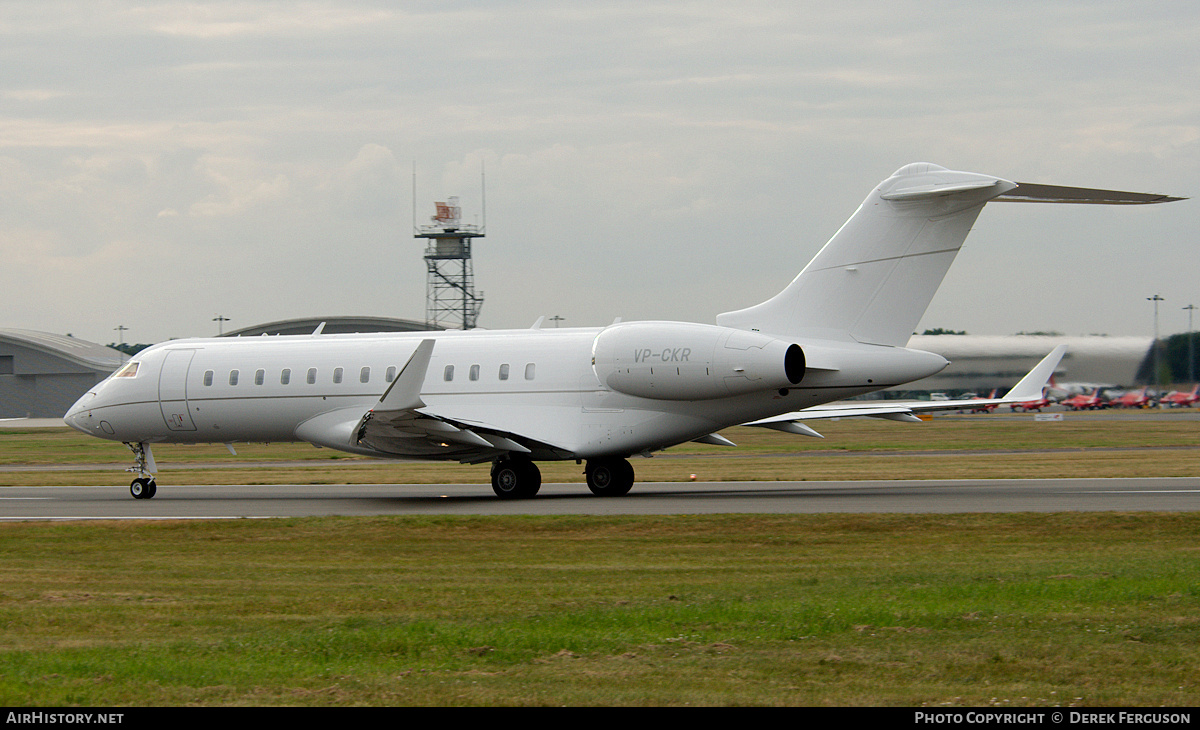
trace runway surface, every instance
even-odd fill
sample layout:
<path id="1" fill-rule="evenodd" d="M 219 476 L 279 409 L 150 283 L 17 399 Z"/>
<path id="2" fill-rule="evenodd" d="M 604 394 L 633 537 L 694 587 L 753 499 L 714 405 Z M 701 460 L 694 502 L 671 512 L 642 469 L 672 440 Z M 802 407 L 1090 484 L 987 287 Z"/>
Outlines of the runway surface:
<path id="1" fill-rule="evenodd" d="M 133 500 L 126 486 L 78 487 L 9 487 L 0 489 L 0 520 L 185 519 L 263 518 L 337 515 L 354 516 L 403 515 L 651 515 L 732 513 L 781 514 L 814 513 L 929 513 L 1095 511 L 1191 511 L 1200 509 L 1200 476 L 1184 478 L 957 480 L 822 482 L 736 482 L 640 483 L 624 498 L 595 498 L 582 484 L 546 484 L 535 499 L 514 501 L 498 500 L 487 485 L 266 485 L 241 486 L 161 485 L 155 499 Z"/>

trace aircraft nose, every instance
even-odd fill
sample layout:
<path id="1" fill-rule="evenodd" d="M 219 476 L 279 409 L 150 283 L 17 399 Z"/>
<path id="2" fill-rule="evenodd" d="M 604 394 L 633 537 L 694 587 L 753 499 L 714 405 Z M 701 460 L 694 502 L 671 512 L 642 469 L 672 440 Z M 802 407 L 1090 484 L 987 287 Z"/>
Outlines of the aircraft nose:
<path id="1" fill-rule="evenodd" d="M 85 433 L 91 433 L 85 426 L 87 403 L 95 398 L 96 392 L 90 391 L 73 404 L 64 416 L 64 421 L 68 426 Z"/>

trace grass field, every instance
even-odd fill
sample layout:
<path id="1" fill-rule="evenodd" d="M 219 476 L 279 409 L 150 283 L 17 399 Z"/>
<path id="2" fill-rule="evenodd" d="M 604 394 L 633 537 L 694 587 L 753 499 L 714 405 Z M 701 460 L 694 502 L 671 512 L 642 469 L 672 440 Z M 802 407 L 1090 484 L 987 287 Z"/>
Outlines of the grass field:
<path id="1" fill-rule="evenodd" d="M 1200 515 L 963 515 L 959 516 L 757 516 L 594 518 L 350 518 L 184 523 L 0 524 L 0 703 L 10 706 L 206 704 L 589 705 L 1196 705 L 1200 697 L 1200 577 L 1196 541 Z"/>
<path id="2" fill-rule="evenodd" d="M 1066 513 L 991 515 L 840 515 L 621 517 L 390 517 L 178 522 L 0 523 L 0 703 L 8 706 L 271 705 L 599 705 L 1196 706 L 1200 694 L 1200 513 Z M 1196 475 L 1197 423 L 1182 421 L 1032 423 L 1026 418 L 942 419 L 919 425 L 849 421 L 825 424 L 825 441 L 741 429 L 725 433 L 744 448 L 689 447 L 635 463 L 641 480 L 682 478 L 698 470 L 705 479 L 854 478 L 954 472 L 1039 477 L 1048 471 Z M 238 446 L 239 460 L 305 462 L 302 466 L 211 469 L 209 462 L 235 460 L 221 447 L 162 448 L 163 480 L 198 482 L 234 473 L 259 479 L 372 480 L 447 470 L 451 481 L 486 481 L 487 468 L 335 460 L 307 446 Z M 0 464 L 96 464 L 102 469 L 48 473 L 71 484 L 124 482 L 125 448 L 56 430 L 32 433 L 0 432 Z M 49 472 L 0 472 L 4 484 Z"/>

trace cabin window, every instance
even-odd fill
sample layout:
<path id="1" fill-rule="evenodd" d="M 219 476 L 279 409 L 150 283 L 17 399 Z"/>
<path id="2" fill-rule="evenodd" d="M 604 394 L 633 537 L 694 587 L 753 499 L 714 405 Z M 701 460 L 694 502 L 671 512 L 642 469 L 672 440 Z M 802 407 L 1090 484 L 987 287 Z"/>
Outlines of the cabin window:
<path id="1" fill-rule="evenodd" d="M 454 365 L 446 365 L 444 371 L 444 381 L 449 382 L 453 381 L 454 373 Z"/>
<path id="2" fill-rule="evenodd" d="M 310 368 L 307 372 L 307 383 L 311 385 L 316 383 L 317 375 L 317 368 Z"/>
<path id="3" fill-rule="evenodd" d="M 254 379 L 255 385 L 263 385 L 265 381 L 265 370 L 261 369 L 258 369 L 255 374 L 255 378 Z"/>
<path id="4" fill-rule="evenodd" d="M 510 368 L 509 364 L 506 363 L 499 366 L 499 378 L 502 382 L 508 380 L 509 376 Z"/>
<path id="5" fill-rule="evenodd" d="M 469 373 L 469 379 L 472 381 L 479 381 L 480 367 L 477 363 L 471 366 Z"/>
<path id="6" fill-rule="evenodd" d="M 535 363 L 528 363 L 525 368 L 525 380 L 533 380 L 535 376 Z"/>
<path id="7" fill-rule="evenodd" d="M 205 372 L 203 378 L 203 386 L 210 386 L 213 384 L 214 372 L 215 371 L 209 370 Z"/>
<path id="8" fill-rule="evenodd" d="M 229 379 L 229 385 L 234 386 L 238 385 L 239 375 L 239 370 L 230 370 Z"/>
<path id="9" fill-rule="evenodd" d="M 385 375 L 385 381 L 389 383 L 395 379 L 397 369 L 394 365 L 387 368 Z"/>
<path id="10" fill-rule="evenodd" d="M 338 367 L 334 369 L 333 376 L 333 382 L 336 384 L 340 384 L 343 379 L 343 367 Z"/>
<path id="11" fill-rule="evenodd" d="M 113 374 L 113 378 L 128 378 L 135 377 L 137 373 L 139 365 L 138 361 L 132 361 L 127 363 Z"/>
<path id="12" fill-rule="evenodd" d="M 280 381 L 282 385 L 287 385 L 290 383 L 290 379 L 291 369 L 282 369 L 281 374 Z"/>
<path id="13" fill-rule="evenodd" d="M 360 371 L 360 383 L 368 383 L 370 379 L 370 367 L 363 367 Z"/>

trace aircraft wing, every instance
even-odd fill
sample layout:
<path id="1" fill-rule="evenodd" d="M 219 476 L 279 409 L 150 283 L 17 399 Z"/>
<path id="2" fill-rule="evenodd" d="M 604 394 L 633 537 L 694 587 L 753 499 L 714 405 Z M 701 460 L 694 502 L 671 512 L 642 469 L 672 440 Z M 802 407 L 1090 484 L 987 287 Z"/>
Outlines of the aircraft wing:
<path id="1" fill-rule="evenodd" d="M 382 456 L 421 458 L 456 459 L 468 463 L 488 461 L 505 453 L 531 454 L 535 451 L 560 451 L 554 445 L 534 441 L 479 424 L 469 424 L 442 417 L 429 411 L 420 394 L 435 343 L 434 339 L 425 339 L 421 343 L 375 406 L 363 414 L 362 407 L 335 410 L 304 422 L 296 429 L 297 437 L 314 444 L 351 452 Z"/>
<path id="2" fill-rule="evenodd" d="M 1012 404 L 1025 402 L 1041 397 L 1042 391 L 1066 350 L 1066 345 L 1060 345 L 1055 348 L 1027 374 L 1003 398 L 973 399 L 937 401 L 848 401 L 817 406 L 747 423 L 742 425 L 761 427 L 788 432 L 820 437 L 819 433 L 800 422 L 808 420 L 855 417 L 872 417 L 903 421 L 920 421 L 916 413 L 944 410 L 956 410 L 994 404 Z"/>

